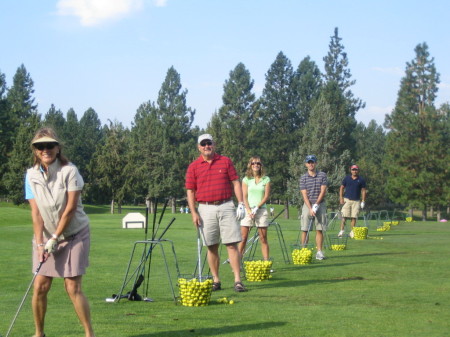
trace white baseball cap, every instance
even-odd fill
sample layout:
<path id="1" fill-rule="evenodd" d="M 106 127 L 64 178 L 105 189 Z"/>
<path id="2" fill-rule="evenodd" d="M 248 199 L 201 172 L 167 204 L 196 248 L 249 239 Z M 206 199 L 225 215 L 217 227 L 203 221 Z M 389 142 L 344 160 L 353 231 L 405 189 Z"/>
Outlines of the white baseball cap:
<path id="1" fill-rule="evenodd" d="M 213 137 L 209 134 L 203 134 L 199 136 L 198 139 L 198 144 L 202 143 L 200 142 L 204 140 L 209 140 L 213 141 Z"/>

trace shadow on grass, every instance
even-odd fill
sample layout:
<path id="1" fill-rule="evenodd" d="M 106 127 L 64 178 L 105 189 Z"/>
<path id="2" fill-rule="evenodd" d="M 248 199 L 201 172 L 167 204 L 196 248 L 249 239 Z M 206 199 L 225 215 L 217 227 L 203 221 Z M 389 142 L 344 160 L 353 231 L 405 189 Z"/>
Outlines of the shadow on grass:
<path id="1" fill-rule="evenodd" d="M 267 283 L 264 285 L 258 285 L 258 289 L 264 289 L 284 287 L 297 287 L 306 286 L 312 284 L 316 285 L 319 284 L 332 284 L 350 281 L 363 281 L 366 279 L 361 276 L 350 276 L 348 277 L 339 277 L 327 279 L 314 279 L 296 280 L 292 280 L 284 282 L 283 281 L 275 283 Z"/>
<path id="2" fill-rule="evenodd" d="M 217 336 L 225 334 L 238 333 L 243 333 L 246 331 L 266 331 L 268 329 L 282 326 L 286 324 L 286 322 L 265 322 L 263 323 L 248 324 L 244 324 L 233 326 L 229 326 L 229 325 L 221 327 L 209 328 L 185 329 L 181 330 L 161 331 L 153 333 L 147 334 L 133 335 L 129 337 L 149 337 L 156 336 L 160 337 L 189 336 Z"/>
<path id="3" fill-rule="evenodd" d="M 387 256 L 396 255 L 400 255 L 409 254 L 409 252 L 397 252 L 395 253 L 390 252 L 386 253 L 374 253 L 362 254 L 344 255 L 337 257 L 338 256 L 333 256 L 333 258 L 348 258 L 363 257 L 378 256 L 382 256 L 389 255 Z"/>

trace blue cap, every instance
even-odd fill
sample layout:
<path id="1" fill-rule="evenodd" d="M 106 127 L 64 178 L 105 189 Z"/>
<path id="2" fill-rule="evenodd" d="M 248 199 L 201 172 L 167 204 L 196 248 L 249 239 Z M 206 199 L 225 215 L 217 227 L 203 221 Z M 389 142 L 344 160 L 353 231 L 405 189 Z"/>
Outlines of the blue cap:
<path id="1" fill-rule="evenodd" d="M 307 155 L 305 159 L 305 163 L 308 163 L 309 161 L 313 161 L 314 163 L 317 162 L 317 159 L 315 155 Z"/>

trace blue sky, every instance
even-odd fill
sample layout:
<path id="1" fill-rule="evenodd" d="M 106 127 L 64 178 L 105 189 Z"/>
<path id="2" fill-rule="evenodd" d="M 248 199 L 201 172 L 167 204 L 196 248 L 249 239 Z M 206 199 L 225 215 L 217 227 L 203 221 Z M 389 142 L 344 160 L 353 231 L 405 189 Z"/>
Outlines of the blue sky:
<path id="1" fill-rule="evenodd" d="M 255 82 L 254 92 L 259 98 L 265 83 L 265 76 L 280 50 L 290 59 L 295 70 L 304 57 L 309 56 L 323 71 L 323 57 L 327 54 L 330 38 L 337 26 L 349 59 L 349 67 L 357 84 L 351 88 L 354 94 L 366 103 L 366 108 L 357 113 L 357 120 L 366 124 L 373 119 L 382 124 L 386 113 L 390 112 L 395 104 L 401 78 L 404 74 L 405 64 L 414 58 L 414 49 L 418 43 L 427 42 L 441 80 L 436 105 L 450 101 L 450 24 L 448 18 L 450 6 L 446 0 L 417 1 L 383 0 L 374 1 L 326 0 L 63 0 L 56 1 L 16 0 L 1 0 L 0 5 L 0 29 L 2 33 L 0 72 L 5 74 L 8 86 L 12 85 L 13 76 L 19 66 L 24 63 L 34 82 L 35 97 L 40 113 L 45 114 L 52 103 L 65 114 L 69 108 L 74 108 L 79 118 L 90 107 L 94 108 L 103 123 L 116 120 L 129 127 L 140 104 L 150 100 L 155 101 L 168 69 L 173 66 L 180 75 L 183 88 L 188 90 L 187 105 L 196 110 L 194 124 L 205 128 L 211 116 L 222 104 L 223 85 L 230 73 L 240 61 L 246 66 Z"/>

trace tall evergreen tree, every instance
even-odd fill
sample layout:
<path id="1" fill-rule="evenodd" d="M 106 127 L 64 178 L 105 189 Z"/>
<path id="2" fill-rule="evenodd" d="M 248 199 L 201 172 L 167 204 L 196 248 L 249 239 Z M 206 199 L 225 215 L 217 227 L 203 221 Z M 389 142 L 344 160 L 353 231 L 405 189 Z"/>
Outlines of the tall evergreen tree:
<path id="1" fill-rule="evenodd" d="M 359 123 L 355 129 L 354 136 L 356 143 L 356 150 L 354 158 L 354 162 L 360 167 L 360 174 L 365 178 L 367 185 L 367 200 L 366 204 L 368 208 L 384 207 L 388 201 L 386 187 L 386 181 L 387 171 L 384 165 L 382 165 L 385 155 L 385 149 L 386 135 L 383 127 L 372 120 L 367 127 L 362 123 Z"/>
<path id="2" fill-rule="evenodd" d="M 0 196 L 5 195 L 6 192 L 4 187 L 3 180 L 3 176 L 7 169 L 6 165 L 8 160 L 8 155 L 12 147 L 13 136 L 12 131 L 12 122 L 8 106 L 7 97 L 6 99 L 7 86 L 4 74 L 0 72 Z"/>
<path id="3" fill-rule="evenodd" d="M 104 139 L 100 121 L 97 114 L 93 108 L 89 108 L 83 115 L 79 123 L 79 134 L 74 142 L 79 145 L 76 152 L 78 155 L 77 162 L 73 161 L 79 170 L 85 182 L 84 197 L 86 201 L 92 201 L 96 192 L 91 190 L 91 179 L 95 179 L 91 176 L 91 172 L 87 169 L 98 146 L 102 145 Z"/>
<path id="4" fill-rule="evenodd" d="M 266 75 L 266 83 L 259 103 L 259 107 L 257 117 L 260 122 L 258 126 L 260 146 L 263 151 L 259 154 L 265 162 L 272 182 L 272 197 L 275 199 L 280 199 L 284 201 L 286 213 L 284 217 L 289 217 L 288 208 L 288 199 L 287 186 L 289 179 L 289 168 L 286 164 L 299 136 L 299 129 L 302 123 L 302 119 L 295 107 L 294 102 L 294 96 L 292 84 L 293 76 L 293 69 L 290 61 L 281 51 L 271 66 Z"/>
<path id="5" fill-rule="evenodd" d="M 149 101 L 140 105 L 135 115 L 133 124 L 130 135 L 130 146 L 126 169 L 128 176 L 128 182 L 133 188 L 133 199 L 138 200 L 145 201 L 145 199 L 159 196 L 160 191 L 153 188 L 155 179 L 151 176 L 157 167 L 155 157 L 161 154 L 162 140 L 163 136 L 161 123 L 157 117 L 155 105 Z"/>
<path id="6" fill-rule="evenodd" d="M 89 169 L 94 180 L 92 184 L 99 188 L 103 196 L 108 196 L 111 200 L 112 205 L 117 202 L 119 213 L 121 213 L 121 208 L 128 189 L 126 165 L 127 165 L 128 144 L 127 137 L 128 132 L 121 123 L 115 122 L 111 122 L 106 132 L 104 144 L 98 147 L 91 161 Z M 112 207 L 112 213 L 115 211 Z"/>
<path id="7" fill-rule="evenodd" d="M 324 76 L 325 83 L 334 83 L 336 85 L 326 86 L 327 93 L 330 97 L 326 98 L 328 102 L 332 102 L 333 96 L 338 97 L 343 96 L 345 100 L 345 105 L 341 105 L 339 110 L 335 112 L 339 115 L 337 121 L 344 130 L 343 139 L 344 148 L 341 150 L 348 149 L 352 154 L 355 150 L 355 143 L 352 134 L 357 124 L 355 117 L 356 112 L 366 105 L 360 99 L 356 98 L 350 88 L 357 82 L 351 79 L 352 76 L 349 67 L 349 63 L 342 40 L 338 33 L 338 28 L 335 27 L 334 34 L 331 38 L 327 55 L 323 58 L 325 71 Z"/>
<path id="8" fill-rule="evenodd" d="M 4 183 L 8 193 L 8 198 L 18 205 L 24 202 L 24 180 L 26 169 L 30 167 L 33 163 L 33 158 L 30 145 L 35 133 L 40 126 L 40 114 L 34 113 L 22 121 L 22 122 L 17 130 L 17 135 L 16 135 L 10 157 L 8 161 L 7 171 L 4 176 Z"/>
<path id="9" fill-rule="evenodd" d="M 34 92 L 34 83 L 24 65 L 22 64 L 17 70 L 13 78 L 13 86 L 8 90 L 7 97 L 10 113 L 10 117 L 13 122 L 13 134 L 18 129 L 21 123 L 33 115 L 37 113 L 37 106 L 34 102 L 35 100 L 33 96 Z"/>
<path id="10" fill-rule="evenodd" d="M 189 154 L 195 142 L 190 132 L 190 128 L 196 111 L 188 107 L 186 102 L 187 90 L 182 90 L 182 88 L 180 76 L 172 66 L 167 72 L 166 77 L 159 92 L 155 112 L 161 126 L 162 135 L 161 142 L 161 151 L 154 155 L 154 159 L 157 164 L 152 174 L 153 178 L 153 191 L 160 190 L 155 196 L 179 198 L 184 196 L 184 173 L 189 161 Z"/>
<path id="11" fill-rule="evenodd" d="M 329 208 L 337 208 L 339 201 L 339 190 L 342 180 L 346 173 L 345 169 L 350 161 L 350 151 L 343 146 L 342 143 L 344 132 L 339 120 L 339 116 L 336 112 L 336 105 L 345 100 L 344 96 L 330 98 L 324 89 L 317 102 L 314 106 L 309 119 L 304 129 L 303 136 L 296 151 L 291 154 L 288 167 L 292 178 L 289 185 L 289 192 L 293 200 L 300 206 L 303 202 L 299 189 L 299 177 L 306 172 L 304 161 L 306 155 L 313 154 L 317 156 L 318 160 L 318 164 L 317 169 L 326 173 L 328 178 L 328 186 L 326 198 L 327 202 Z M 335 85 L 332 81 L 326 86 Z M 337 92 L 335 89 L 330 91 Z"/>
<path id="12" fill-rule="evenodd" d="M 229 79 L 225 81 L 223 88 L 224 90 L 222 97 L 223 104 L 211 120 L 208 130 L 213 136 L 218 145 L 217 151 L 222 154 L 231 158 L 239 174 L 242 175 L 246 168 L 247 161 L 250 154 L 254 152 L 259 145 L 256 139 L 253 127 L 254 123 L 253 119 L 254 111 L 255 96 L 253 92 L 254 81 L 251 78 L 250 73 L 245 67 L 244 63 L 239 63 L 229 74 Z"/>
<path id="13" fill-rule="evenodd" d="M 405 75 L 402 79 L 395 108 L 390 115 L 386 115 L 385 126 L 389 131 L 387 138 L 387 151 L 385 164 L 388 170 L 388 192 L 390 197 L 397 202 L 414 206 L 421 206 L 423 210 L 423 218 L 426 219 L 426 208 L 439 202 L 445 189 L 441 187 L 448 183 L 448 147 L 445 143 L 445 126 L 436 109 L 434 103 L 438 89 L 439 77 L 434 64 L 434 58 L 430 57 L 427 44 L 423 43 L 416 46 L 414 59 L 406 64 Z"/>
<path id="14" fill-rule="evenodd" d="M 313 60 L 307 55 L 300 63 L 294 74 L 292 83 L 294 94 L 294 105 L 300 116 L 301 120 L 301 127 L 307 122 L 314 104 L 317 100 L 320 94 L 320 90 L 322 85 L 321 72 Z"/>
<path id="15" fill-rule="evenodd" d="M 80 135 L 81 134 L 80 129 L 78 118 L 74 110 L 71 107 L 66 114 L 66 120 L 64 124 L 63 129 L 60 136 L 64 143 L 64 152 L 67 158 L 76 165 L 79 163 L 83 162 L 82 157 L 82 151 L 79 150 L 84 146 L 84 142 Z"/>
<path id="16" fill-rule="evenodd" d="M 45 114 L 43 124 L 49 127 L 52 127 L 58 135 L 62 135 L 64 133 L 64 129 L 65 119 L 63 113 L 52 104 L 48 112 Z"/>

